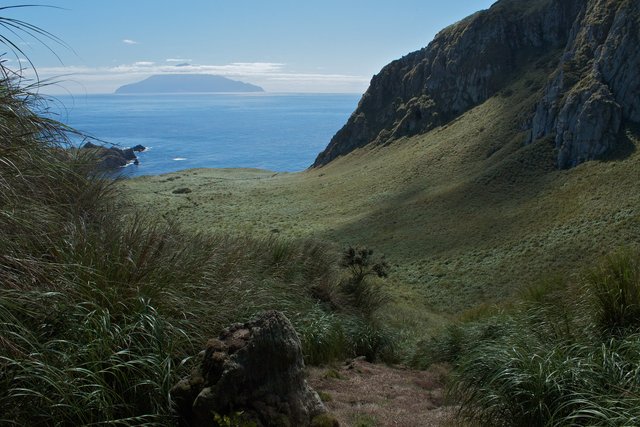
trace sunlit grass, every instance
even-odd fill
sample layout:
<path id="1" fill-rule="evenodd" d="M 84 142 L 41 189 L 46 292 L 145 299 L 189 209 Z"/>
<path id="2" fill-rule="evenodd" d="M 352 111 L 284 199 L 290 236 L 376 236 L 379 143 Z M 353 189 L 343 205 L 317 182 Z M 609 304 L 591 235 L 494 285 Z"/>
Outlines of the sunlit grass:
<path id="1" fill-rule="evenodd" d="M 639 252 L 627 250 L 610 256 L 575 282 L 554 277 L 524 293 L 524 300 L 500 312 L 488 311 L 479 316 L 462 316 L 459 322 L 444 329 L 430 340 L 422 343 L 417 362 L 425 366 L 435 363 L 449 363 L 454 368 L 449 393 L 452 400 L 460 405 L 459 416 L 480 425 L 535 426 L 592 425 L 604 426 L 635 425 L 640 419 L 640 369 L 640 338 L 638 325 L 631 321 L 635 302 L 632 298 L 620 299 L 620 292 L 635 293 L 633 276 L 640 256 Z"/>

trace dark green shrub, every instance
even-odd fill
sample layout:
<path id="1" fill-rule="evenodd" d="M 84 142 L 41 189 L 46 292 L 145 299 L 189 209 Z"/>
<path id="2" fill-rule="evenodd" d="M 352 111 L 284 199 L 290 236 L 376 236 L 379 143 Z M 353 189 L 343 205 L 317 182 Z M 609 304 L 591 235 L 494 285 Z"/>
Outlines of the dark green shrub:
<path id="1" fill-rule="evenodd" d="M 188 194 L 192 192 L 192 191 L 190 188 L 186 187 L 181 187 L 176 189 L 175 189 L 171 192 L 174 194 Z"/>
<path id="2" fill-rule="evenodd" d="M 368 362 L 382 361 L 390 363 L 398 361 L 396 342 L 392 333 L 385 327 L 370 319 L 362 319 L 355 317 L 346 322 L 345 326 L 350 346 L 350 352 L 352 356 L 364 356 Z"/>
<path id="3" fill-rule="evenodd" d="M 383 257 L 377 258 L 373 257 L 373 250 L 366 248 L 353 247 L 349 246 L 343 253 L 341 266 L 347 270 L 349 274 L 347 278 L 343 279 L 340 284 L 340 289 L 351 305 L 357 308 L 366 316 L 372 316 L 378 309 L 389 301 L 389 297 L 379 281 L 374 280 L 377 278 L 387 278 L 389 266 Z"/>
<path id="4" fill-rule="evenodd" d="M 588 286 L 594 298 L 595 306 L 595 325 L 605 333 L 617 333 L 621 330 L 640 327 L 640 253 L 628 250 L 619 252 L 610 256 L 598 267 L 590 272 L 587 277 Z"/>
<path id="5" fill-rule="evenodd" d="M 373 257 L 373 250 L 366 248 L 355 247 L 349 246 L 343 253 L 341 265 L 349 270 L 351 274 L 350 282 L 362 282 L 366 277 L 374 275 L 381 278 L 388 276 L 388 271 L 389 267 L 384 257 L 376 258 Z"/>

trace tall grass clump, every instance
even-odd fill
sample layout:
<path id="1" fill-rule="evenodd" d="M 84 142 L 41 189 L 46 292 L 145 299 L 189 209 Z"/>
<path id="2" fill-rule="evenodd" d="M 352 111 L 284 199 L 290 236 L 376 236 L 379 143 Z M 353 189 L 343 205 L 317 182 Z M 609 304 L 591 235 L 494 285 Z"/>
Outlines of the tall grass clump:
<path id="1" fill-rule="evenodd" d="M 321 363 L 366 352 L 372 359 L 382 352 L 380 332 L 348 301 L 340 297 L 339 252 L 332 246 L 318 241 L 187 233 L 176 224 L 158 221 L 138 212 L 118 186 L 118 181 L 100 174 L 94 154 L 73 148 L 69 137 L 77 132 L 50 118 L 45 101 L 33 92 L 39 88 L 6 68 L 0 61 L 0 425 L 49 425 L 130 424 L 174 425 L 170 388 L 190 369 L 191 357 L 199 352 L 206 341 L 231 323 L 244 321 L 267 309 L 282 310 L 293 322 L 300 335 L 308 363 Z"/>
<path id="2" fill-rule="evenodd" d="M 587 278 L 588 285 L 592 291 L 595 302 L 595 325 L 605 333 L 613 333 L 622 332 L 627 329 L 640 327 L 640 257 L 630 249 L 610 255 L 602 265 L 590 273 Z"/>
<path id="3" fill-rule="evenodd" d="M 338 358 L 364 356 L 370 361 L 381 360 L 387 362 L 397 361 L 398 356 L 394 334 L 377 319 L 375 313 L 389 301 L 389 297 L 382 284 L 377 279 L 386 277 L 388 267 L 383 258 L 379 259 L 374 258 L 372 249 L 348 247 L 343 253 L 339 264 L 342 269 L 342 276 L 336 281 L 337 270 L 331 277 L 327 277 L 327 271 L 315 271 L 316 277 L 325 279 L 311 282 L 310 292 L 317 304 L 292 320 L 301 337 L 305 359 L 308 363 L 317 364 L 329 362 Z M 317 260 L 317 254 L 313 253 L 311 257 Z"/>
<path id="4" fill-rule="evenodd" d="M 558 280 L 544 283 L 523 294 L 520 302 L 504 311 L 460 322 L 447 328 L 430 340 L 421 344 L 422 364 L 449 362 L 453 368 L 448 396 L 459 405 L 459 416 L 479 425 L 536 426 L 592 425 L 603 426 L 638 425 L 640 417 L 640 337 L 637 320 L 638 252 L 628 250 L 609 256 L 600 265 L 584 273 L 578 281 Z"/>

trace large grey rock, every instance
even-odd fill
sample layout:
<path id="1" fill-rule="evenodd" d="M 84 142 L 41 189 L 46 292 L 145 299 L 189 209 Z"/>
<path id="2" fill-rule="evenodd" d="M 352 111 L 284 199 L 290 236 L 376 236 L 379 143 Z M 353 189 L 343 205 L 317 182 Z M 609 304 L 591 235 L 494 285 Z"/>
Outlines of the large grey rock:
<path id="1" fill-rule="evenodd" d="M 91 150 L 94 154 L 97 160 L 96 167 L 100 170 L 111 170 L 126 166 L 129 163 L 139 164 L 135 153 L 138 151 L 144 151 L 145 147 L 138 145 L 132 148 L 127 148 L 123 149 L 116 147 L 107 147 L 87 142 L 81 148 L 85 150 Z"/>
<path id="2" fill-rule="evenodd" d="M 214 414 L 224 415 L 242 412 L 260 426 L 309 426 L 314 418 L 327 412 L 317 394 L 308 386 L 304 377 L 304 366 L 300 342 L 291 324 L 281 312 L 270 311 L 245 324 L 235 324 L 223 331 L 219 338 L 210 340 L 201 356 L 202 360 L 189 377 L 183 380 L 172 389 L 171 393 L 177 404 L 178 411 L 184 426 L 213 426 Z"/>

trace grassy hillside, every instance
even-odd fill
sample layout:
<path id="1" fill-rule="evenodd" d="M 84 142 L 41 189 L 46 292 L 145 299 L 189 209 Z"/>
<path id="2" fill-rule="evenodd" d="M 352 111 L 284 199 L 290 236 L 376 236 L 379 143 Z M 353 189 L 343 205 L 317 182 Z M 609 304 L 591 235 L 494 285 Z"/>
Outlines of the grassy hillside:
<path id="1" fill-rule="evenodd" d="M 520 131 L 543 82 L 545 73 L 533 73 L 517 77 L 509 88 L 448 125 L 416 137 L 402 139 L 388 146 L 361 149 L 320 168 L 292 174 L 253 170 L 191 170 L 160 176 L 139 178 L 121 183 L 140 206 L 193 229 L 321 239 L 340 244 L 364 244 L 386 255 L 392 266 L 390 281 L 394 291 L 393 320 L 396 324 L 438 324 L 438 315 L 454 314 L 479 304 L 508 299 L 522 287 L 552 274 L 573 272 L 618 246 L 634 244 L 640 236 L 640 195 L 637 184 L 640 173 L 640 157 L 634 150 L 639 141 L 638 133 L 627 129 L 628 149 L 610 161 L 592 161 L 571 170 L 556 170 L 550 141 L 523 147 L 525 135 Z M 174 194 L 177 188 L 190 188 L 190 194 Z"/>

